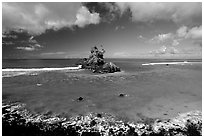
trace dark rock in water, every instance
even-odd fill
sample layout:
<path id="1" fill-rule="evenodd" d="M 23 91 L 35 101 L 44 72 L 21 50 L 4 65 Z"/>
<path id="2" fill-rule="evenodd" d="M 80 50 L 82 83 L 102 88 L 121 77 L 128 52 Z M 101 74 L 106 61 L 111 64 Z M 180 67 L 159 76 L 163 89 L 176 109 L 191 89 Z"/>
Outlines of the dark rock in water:
<path id="1" fill-rule="evenodd" d="M 78 101 L 81 101 L 85 99 L 82 97 L 77 98 Z"/>
<path id="2" fill-rule="evenodd" d="M 101 118 L 102 116 L 103 115 L 99 113 L 98 112 L 97 117 Z"/>
<path id="3" fill-rule="evenodd" d="M 126 94 L 122 93 L 118 95 L 120 96 L 118 97 L 123 97 L 128 96 Z"/>
<path id="4" fill-rule="evenodd" d="M 100 50 L 95 46 L 96 47 L 92 47 L 91 51 L 91 55 L 90 53 L 89 58 L 85 58 L 81 60 L 76 64 L 78 65 L 82 65 L 82 68 L 87 69 L 93 70 L 91 71 L 94 73 L 109 73 L 120 72 L 120 68 L 113 63 L 111 62 L 107 62 L 105 61 L 103 56 L 105 52 L 105 50 L 104 49 Z"/>

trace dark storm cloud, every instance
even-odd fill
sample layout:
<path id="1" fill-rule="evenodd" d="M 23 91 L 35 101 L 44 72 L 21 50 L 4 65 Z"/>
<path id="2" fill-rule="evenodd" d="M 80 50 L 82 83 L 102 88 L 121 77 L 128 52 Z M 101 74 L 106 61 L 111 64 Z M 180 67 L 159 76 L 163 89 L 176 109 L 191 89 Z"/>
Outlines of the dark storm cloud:
<path id="1" fill-rule="evenodd" d="M 85 3 L 81 3 L 88 8 L 91 13 L 98 12 L 96 13 L 100 13 L 100 16 L 103 22 L 110 22 L 114 20 L 119 18 L 120 16 L 120 11 L 119 7 L 114 4 L 116 3 L 110 2 L 83 2 Z"/>

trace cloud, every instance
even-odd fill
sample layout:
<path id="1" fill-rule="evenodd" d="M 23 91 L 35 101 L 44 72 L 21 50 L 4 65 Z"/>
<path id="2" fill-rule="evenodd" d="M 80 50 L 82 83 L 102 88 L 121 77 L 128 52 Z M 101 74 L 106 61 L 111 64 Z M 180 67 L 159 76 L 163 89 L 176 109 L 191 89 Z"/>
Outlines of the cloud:
<path id="1" fill-rule="evenodd" d="M 171 54 L 176 54 L 180 52 L 174 47 L 169 47 L 168 52 Z"/>
<path id="2" fill-rule="evenodd" d="M 49 52 L 45 53 L 41 53 L 41 55 L 45 56 L 46 55 L 63 55 L 68 53 L 65 52 Z"/>
<path id="3" fill-rule="evenodd" d="M 52 57 L 57 58 L 80 58 L 78 57 L 83 58 L 86 56 L 87 56 L 87 50 L 86 52 L 76 51 L 58 51 L 56 52 L 48 52 L 40 53 L 40 57 L 43 58 L 54 58 Z"/>
<path id="4" fill-rule="evenodd" d="M 119 7 L 119 8 L 122 13 L 129 9 L 131 11 L 132 15 L 132 21 L 137 22 L 153 22 L 159 20 L 163 20 L 170 21 L 170 20 L 178 24 L 187 25 L 194 25 L 201 24 L 202 22 L 202 3 L 197 2 L 193 3 L 192 2 L 188 3 L 181 2 L 181 3 L 176 2 L 176 3 L 167 2 L 163 3 L 155 2 L 150 2 L 146 3 L 138 2 L 131 3 L 125 2 L 119 2 L 115 4 Z"/>
<path id="5" fill-rule="evenodd" d="M 68 3 L 70 2 L 62 3 L 29 3 L 20 3 L 22 2 L 14 3 L 15 2 L 5 3 L 6 2 L 2 3 L 2 28 L 3 32 L 22 29 L 27 31 L 31 34 L 39 34 L 43 33 L 47 29 L 52 29 L 56 30 L 60 29 L 64 27 L 71 27 L 75 25 L 78 25 L 79 27 L 83 27 L 86 25 L 91 24 L 95 24 L 99 23 L 99 14 L 97 13 L 91 13 L 85 8 L 87 7 L 82 6 L 81 3 Z"/>
<path id="6" fill-rule="evenodd" d="M 200 45 L 201 47 L 202 43 L 202 26 L 197 27 L 197 26 L 190 28 L 189 28 L 186 26 L 182 26 L 175 32 L 177 33 L 167 33 L 159 34 L 155 36 L 151 39 L 149 41 L 150 43 L 154 43 L 159 44 L 171 46 L 177 46 L 181 43 L 179 42 L 185 40 L 183 39 L 188 39 L 192 41 L 193 44 Z"/>
<path id="7" fill-rule="evenodd" d="M 184 48 L 180 48 L 179 51 L 177 48 L 173 47 L 168 47 L 164 46 L 162 49 L 162 47 L 157 50 L 150 51 L 150 55 L 152 55 L 156 57 L 171 58 L 201 58 L 202 56 L 202 52 L 199 47 Z M 163 52 L 162 50 L 163 48 Z"/>
<path id="8" fill-rule="evenodd" d="M 187 33 L 187 28 L 188 30 L 187 26 L 184 26 L 180 27 L 177 31 L 178 38 L 179 37 L 185 37 Z"/>
<path id="9" fill-rule="evenodd" d="M 28 42 L 28 45 L 26 46 L 19 46 L 15 48 L 19 50 L 30 51 L 34 51 L 38 50 L 43 47 L 44 46 L 42 46 L 39 44 L 38 44 L 37 40 L 36 42 Z"/>
<path id="10" fill-rule="evenodd" d="M 34 51 L 39 50 L 44 47 L 40 44 L 39 43 L 34 36 L 30 36 L 30 35 L 24 32 L 25 33 L 17 32 L 12 32 L 3 34 L 4 36 L 2 38 L 2 47 L 3 45 L 5 49 L 6 48 L 12 45 L 13 46 L 9 48 L 20 50 L 27 51 Z"/>
<path id="11" fill-rule="evenodd" d="M 199 40 L 193 40 L 193 44 L 196 45 L 200 46 L 201 48 L 202 46 L 202 39 L 197 39 Z"/>
<path id="12" fill-rule="evenodd" d="M 30 51 L 34 51 L 35 49 L 35 47 L 16 47 L 16 49 L 21 50 Z"/>
<path id="13" fill-rule="evenodd" d="M 153 51 L 153 53 L 158 54 L 165 54 L 167 49 L 167 47 L 165 46 L 160 47 L 158 50 Z"/>
<path id="14" fill-rule="evenodd" d="M 109 22 L 109 23 L 114 20 L 120 17 L 120 12 L 119 7 L 114 4 L 116 3 L 110 2 L 86 2 L 82 4 L 87 7 L 91 13 L 97 12 L 95 13 L 100 13 L 100 17 L 102 22 Z"/>
<path id="15" fill-rule="evenodd" d="M 159 48 L 159 49 L 151 51 L 148 53 L 155 55 L 155 56 L 168 55 L 179 54 L 179 51 L 174 47 L 169 47 L 163 46 Z"/>
<path id="16" fill-rule="evenodd" d="M 202 26 L 198 27 L 193 27 L 192 29 L 188 30 L 188 33 L 186 34 L 186 38 L 198 39 L 202 39 Z"/>
<path id="17" fill-rule="evenodd" d="M 119 26 L 116 26 L 115 29 L 116 32 L 119 28 Z"/>
<path id="18" fill-rule="evenodd" d="M 2 41 L 2 46 L 9 45 L 14 45 L 14 43 L 10 41 L 8 42 Z"/>
<path id="19" fill-rule="evenodd" d="M 153 38 L 149 40 L 150 39 L 146 37 L 140 34 L 140 35 L 136 37 L 139 41 L 142 41 L 146 43 L 154 43 L 158 43 L 158 41 L 156 42 L 157 41 L 153 39 Z M 153 41 L 154 41 L 154 42 L 153 42 Z"/>
<path id="20" fill-rule="evenodd" d="M 197 45 L 202 46 L 202 25 L 198 27 L 197 26 L 192 28 L 188 28 L 187 26 L 183 26 L 178 29 L 177 32 L 177 36 L 181 38 L 179 39 L 191 39 L 193 43 L 193 44 Z"/>
<path id="21" fill-rule="evenodd" d="M 123 26 L 116 26 L 115 29 L 115 31 L 122 30 L 126 28 Z"/>
<path id="22" fill-rule="evenodd" d="M 113 57 L 125 57 L 123 58 L 127 57 L 130 57 L 131 56 L 130 53 L 124 52 L 115 52 L 114 54 L 113 52 Z"/>
<path id="23" fill-rule="evenodd" d="M 170 39 L 173 39 L 173 34 L 172 33 L 168 33 L 166 34 L 159 34 L 151 39 L 152 41 L 156 41 L 158 43 L 162 43 Z"/>
<path id="24" fill-rule="evenodd" d="M 2 34 L 2 38 L 10 38 L 17 39 L 17 35 L 6 34 Z"/>
<path id="25" fill-rule="evenodd" d="M 141 35 L 140 34 L 137 38 L 141 39 L 145 38 Z"/>
<path id="26" fill-rule="evenodd" d="M 79 26 L 80 27 L 84 27 L 85 25 L 92 24 L 98 24 L 100 22 L 100 18 L 98 13 L 90 13 L 88 9 L 84 6 L 82 6 L 78 11 L 76 16 L 77 20 L 76 19 L 75 24 Z"/>
<path id="27" fill-rule="evenodd" d="M 179 44 L 178 40 L 174 39 L 176 40 L 173 40 L 172 45 L 175 46 L 179 45 Z"/>
<path id="28" fill-rule="evenodd" d="M 173 46 L 177 46 L 181 43 L 179 43 L 180 39 L 178 39 L 176 35 L 173 33 L 165 33 L 163 34 L 159 34 L 155 36 L 151 39 L 150 40 L 149 42 L 151 43 L 155 43 L 161 45 Z"/>

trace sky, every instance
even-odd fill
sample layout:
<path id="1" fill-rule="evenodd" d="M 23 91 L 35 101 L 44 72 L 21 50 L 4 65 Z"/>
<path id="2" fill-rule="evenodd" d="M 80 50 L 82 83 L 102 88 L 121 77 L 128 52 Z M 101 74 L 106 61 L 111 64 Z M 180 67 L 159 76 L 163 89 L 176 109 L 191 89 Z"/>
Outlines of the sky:
<path id="1" fill-rule="evenodd" d="M 88 57 L 91 47 L 96 46 L 100 49 L 104 48 L 106 51 L 104 58 L 161 58 L 165 59 L 170 58 L 202 58 L 202 2 L 181 3 L 175 2 L 174 3 L 166 2 L 139 3 L 137 2 L 128 3 L 116 2 L 103 2 L 97 3 L 91 2 L 87 3 L 73 2 L 45 3 L 33 2 L 35 3 L 6 2 L 2 2 L 2 55 L 3 59 L 41 59 L 74 58 L 81 58 Z"/>

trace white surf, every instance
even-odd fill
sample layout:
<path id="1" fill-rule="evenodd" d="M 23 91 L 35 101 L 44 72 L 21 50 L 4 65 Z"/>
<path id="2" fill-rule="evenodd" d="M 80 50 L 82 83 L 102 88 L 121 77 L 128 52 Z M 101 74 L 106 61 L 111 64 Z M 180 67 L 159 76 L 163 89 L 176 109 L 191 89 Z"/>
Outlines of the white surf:
<path id="1" fill-rule="evenodd" d="M 28 69 L 22 68 L 6 69 L 2 69 L 2 77 L 12 77 L 16 76 L 29 74 L 34 75 L 31 73 L 36 72 L 56 71 L 71 70 L 69 71 L 74 70 L 79 70 L 83 67 L 80 65 L 76 67 L 71 67 L 55 68 L 32 68 Z M 37 73 L 34 73 L 35 76 Z"/>
<path id="2" fill-rule="evenodd" d="M 178 64 L 182 65 L 187 64 L 191 64 L 191 62 L 183 61 L 185 62 L 166 62 L 152 63 L 148 63 L 142 64 L 143 66 L 148 65 L 168 65 L 175 64 L 173 65 Z"/>

